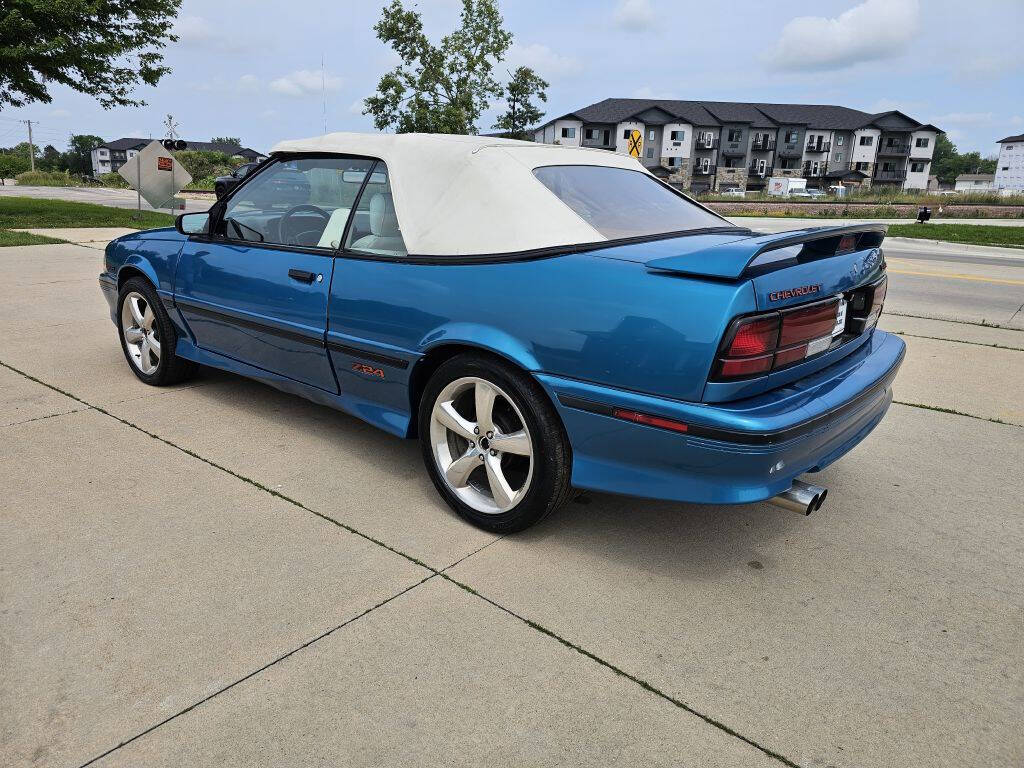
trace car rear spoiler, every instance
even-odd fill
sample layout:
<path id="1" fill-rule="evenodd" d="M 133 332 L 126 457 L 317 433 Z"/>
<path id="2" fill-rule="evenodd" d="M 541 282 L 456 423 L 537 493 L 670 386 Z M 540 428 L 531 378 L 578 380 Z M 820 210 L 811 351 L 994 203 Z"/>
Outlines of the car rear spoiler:
<path id="1" fill-rule="evenodd" d="M 884 224 L 859 224 L 843 226 L 818 227 L 773 234 L 752 236 L 692 252 L 655 259 L 645 263 L 649 271 L 726 280 L 735 280 L 746 275 L 758 257 L 769 252 L 798 245 L 803 246 L 786 261 L 804 262 L 837 254 L 878 247 L 886 235 L 888 227 Z M 774 260 L 780 267 L 782 260 Z"/>

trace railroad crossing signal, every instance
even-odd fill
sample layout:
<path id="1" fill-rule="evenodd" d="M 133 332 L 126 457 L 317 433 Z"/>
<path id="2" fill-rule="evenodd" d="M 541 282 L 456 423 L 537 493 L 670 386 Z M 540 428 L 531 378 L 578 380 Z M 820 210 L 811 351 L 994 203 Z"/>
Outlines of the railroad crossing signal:
<path id="1" fill-rule="evenodd" d="M 642 133 L 637 129 L 632 130 L 628 139 L 628 153 L 635 158 L 640 158 L 642 153 L 643 138 Z"/>

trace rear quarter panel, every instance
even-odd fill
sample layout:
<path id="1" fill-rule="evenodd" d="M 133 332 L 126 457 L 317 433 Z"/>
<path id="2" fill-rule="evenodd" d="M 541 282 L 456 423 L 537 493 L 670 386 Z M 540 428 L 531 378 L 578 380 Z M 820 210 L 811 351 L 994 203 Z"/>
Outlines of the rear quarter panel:
<path id="1" fill-rule="evenodd" d="M 672 398 L 699 401 L 722 331 L 733 315 L 755 310 L 752 286 L 649 273 L 641 264 L 575 254 L 529 261 L 469 265 L 421 264 L 339 259 L 335 269 L 329 312 L 329 335 L 387 355 L 401 349 L 403 357 L 415 357 L 443 344 L 467 344 L 492 351 L 526 368 Z"/>

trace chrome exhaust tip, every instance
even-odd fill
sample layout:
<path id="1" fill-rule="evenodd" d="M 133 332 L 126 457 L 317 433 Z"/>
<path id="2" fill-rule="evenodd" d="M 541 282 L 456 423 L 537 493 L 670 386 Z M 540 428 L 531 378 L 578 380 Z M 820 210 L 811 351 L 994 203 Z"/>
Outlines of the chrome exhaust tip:
<path id="1" fill-rule="evenodd" d="M 807 516 L 820 509 L 828 493 L 827 489 L 817 486 L 808 484 L 798 480 L 794 480 L 790 489 L 768 500 L 774 505 Z"/>

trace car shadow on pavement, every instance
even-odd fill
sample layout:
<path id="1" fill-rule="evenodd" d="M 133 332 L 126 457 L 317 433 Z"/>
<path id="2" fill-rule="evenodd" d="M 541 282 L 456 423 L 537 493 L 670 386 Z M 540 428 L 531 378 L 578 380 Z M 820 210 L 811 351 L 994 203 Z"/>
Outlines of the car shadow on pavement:
<path id="1" fill-rule="evenodd" d="M 759 570 L 771 562 L 765 552 L 775 548 L 773 543 L 806 523 L 806 519 L 764 503 L 743 505 L 696 505 L 582 491 L 578 497 L 530 530 L 510 535 L 520 543 L 546 550 L 578 550 L 574 554 L 617 561 L 617 565 L 688 579 L 717 578 L 727 571 Z M 238 471 L 256 473 L 268 454 L 276 454 L 274 468 L 284 479 L 282 493 L 294 488 L 300 500 L 308 495 L 288 481 L 291 462 L 296 461 L 295 483 L 310 483 L 310 472 L 329 488 L 338 505 L 316 510 L 358 528 L 358 523 L 345 517 L 345 498 L 353 493 L 352 474 L 366 470 L 389 475 L 387 485 L 402 487 L 408 496 L 408 507 L 431 507 L 430 515 L 457 517 L 439 498 L 423 466 L 418 442 L 394 437 L 347 414 L 229 373 L 203 368 L 192 395 L 232 410 L 244 403 L 244 410 L 259 414 L 260 434 L 267 441 L 250 448 L 264 459 L 250 459 Z M 388 514 L 403 515 L 402 505 L 392 505 Z M 307 452 L 315 446 L 319 455 L 311 460 Z M 266 483 L 262 470 L 253 479 Z M 316 468 L 333 467 L 328 476 Z M 284 440 L 295 431 L 298 441 Z"/>

